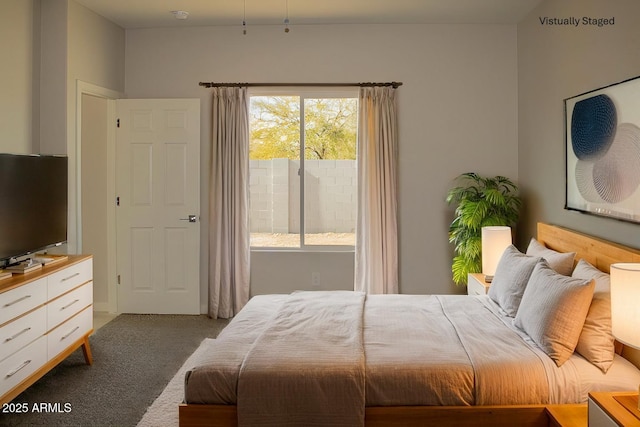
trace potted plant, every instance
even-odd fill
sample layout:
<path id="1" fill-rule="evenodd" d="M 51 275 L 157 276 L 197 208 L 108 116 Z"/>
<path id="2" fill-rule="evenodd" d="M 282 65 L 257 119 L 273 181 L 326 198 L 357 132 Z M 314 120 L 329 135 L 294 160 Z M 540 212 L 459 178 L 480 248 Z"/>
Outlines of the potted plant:
<path id="1" fill-rule="evenodd" d="M 457 284 L 466 284 L 468 273 L 480 272 L 482 264 L 481 259 L 481 228 L 487 226 L 514 226 L 517 222 L 521 205 L 521 200 L 517 194 L 517 187 L 510 179 L 503 176 L 483 177 L 475 173 L 464 173 L 457 177 L 456 181 L 460 184 L 450 189 L 446 197 L 447 204 L 456 204 L 455 217 L 449 228 L 449 242 L 455 244 L 455 254 L 452 264 L 453 281 Z"/>

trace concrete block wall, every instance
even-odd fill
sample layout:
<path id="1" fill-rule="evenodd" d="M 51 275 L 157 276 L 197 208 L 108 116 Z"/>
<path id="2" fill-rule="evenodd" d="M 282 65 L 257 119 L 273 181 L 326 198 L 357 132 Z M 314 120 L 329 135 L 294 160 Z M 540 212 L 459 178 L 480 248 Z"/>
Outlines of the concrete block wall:
<path id="1" fill-rule="evenodd" d="M 305 160 L 305 195 L 306 233 L 330 232 L 343 233 L 355 233 L 355 226 L 357 199 L 357 181 L 355 160 Z M 250 160 L 250 191 L 251 203 L 250 210 L 251 232 L 274 233 L 296 233 L 300 232 L 299 209 L 299 199 L 300 195 L 298 173 L 299 161 L 284 159 Z"/>

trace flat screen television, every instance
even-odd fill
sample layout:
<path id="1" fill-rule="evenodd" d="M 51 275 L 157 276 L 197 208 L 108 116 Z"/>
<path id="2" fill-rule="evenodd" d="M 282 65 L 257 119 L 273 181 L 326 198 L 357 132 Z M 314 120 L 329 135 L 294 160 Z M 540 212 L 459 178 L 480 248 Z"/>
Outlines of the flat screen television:
<path id="1" fill-rule="evenodd" d="M 67 242 L 68 176 L 68 158 L 62 156 L 0 154 L 0 267 L 5 266 L 31 253 Z"/>

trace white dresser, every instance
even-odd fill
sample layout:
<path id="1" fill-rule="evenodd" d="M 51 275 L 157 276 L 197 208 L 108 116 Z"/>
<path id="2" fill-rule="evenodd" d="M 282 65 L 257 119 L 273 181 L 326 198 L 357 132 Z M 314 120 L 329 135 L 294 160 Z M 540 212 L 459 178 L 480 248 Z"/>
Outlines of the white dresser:
<path id="1" fill-rule="evenodd" d="M 92 358 L 88 337 L 93 331 L 93 272 L 91 256 L 78 255 L 71 256 L 31 273 L 21 274 L 14 274 L 12 278 L 0 281 L 0 404 L 9 402 L 77 349 L 82 346 L 86 364 L 92 364 Z"/>

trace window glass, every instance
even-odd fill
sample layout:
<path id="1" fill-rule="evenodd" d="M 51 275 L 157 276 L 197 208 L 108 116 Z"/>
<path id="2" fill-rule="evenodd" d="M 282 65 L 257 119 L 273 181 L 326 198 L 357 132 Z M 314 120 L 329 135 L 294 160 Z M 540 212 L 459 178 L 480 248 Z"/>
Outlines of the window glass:
<path id="1" fill-rule="evenodd" d="M 357 102 L 356 94 L 332 96 L 321 94 L 252 95 L 250 107 L 250 216 L 251 246 L 267 248 L 352 248 L 355 243 L 356 200 L 357 196 L 356 164 Z"/>

